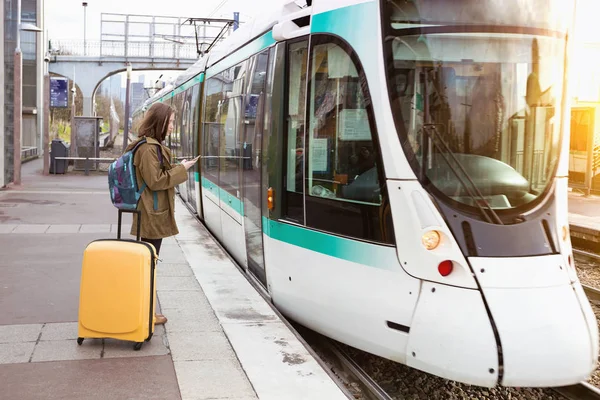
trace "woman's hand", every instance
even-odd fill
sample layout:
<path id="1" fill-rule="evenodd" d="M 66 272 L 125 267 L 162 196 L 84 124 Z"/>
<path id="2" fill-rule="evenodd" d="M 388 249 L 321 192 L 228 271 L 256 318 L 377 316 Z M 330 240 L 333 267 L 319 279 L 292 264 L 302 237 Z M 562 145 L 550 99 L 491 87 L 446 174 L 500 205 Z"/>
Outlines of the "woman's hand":
<path id="1" fill-rule="evenodd" d="M 186 168 L 184 169 L 188 170 L 199 160 L 200 156 L 199 156 L 191 160 L 184 160 L 180 163 Z"/>

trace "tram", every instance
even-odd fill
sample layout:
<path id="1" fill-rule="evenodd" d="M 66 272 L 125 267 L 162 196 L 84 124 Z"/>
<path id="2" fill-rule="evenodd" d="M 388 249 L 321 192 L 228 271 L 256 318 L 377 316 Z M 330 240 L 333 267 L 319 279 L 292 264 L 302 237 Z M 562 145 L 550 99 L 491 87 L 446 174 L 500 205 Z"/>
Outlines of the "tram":
<path id="1" fill-rule="evenodd" d="M 178 192 L 248 275 L 264 287 L 274 305 L 289 318 L 340 342 L 445 378 L 481 386 L 567 386 L 588 378 L 598 359 L 598 332 L 596 319 L 577 276 L 570 242 L 567 197 L 570 116 L 566 83 L 575 3 L 565 0 L 316 0 L 302 7 L 291 1 L 240 27 L 133 115 L 138 121 L 153 102 L 166 102 L 176 109 L 176 129 L 167 140 L 176 159 L 202 157 Z"/>

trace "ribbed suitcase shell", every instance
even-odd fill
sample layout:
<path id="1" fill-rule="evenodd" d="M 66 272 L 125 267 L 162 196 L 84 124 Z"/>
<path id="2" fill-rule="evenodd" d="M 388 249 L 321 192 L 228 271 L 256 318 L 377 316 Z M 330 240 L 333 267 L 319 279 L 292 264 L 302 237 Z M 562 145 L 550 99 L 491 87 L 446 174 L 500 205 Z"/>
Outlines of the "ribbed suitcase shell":
<path id="1" fill-rule="evenodd" d="M 150 339 L 154 330 L 155 298 L 156 294 L 155 281 L 155 270 L 156 252 L 154 247 L 149 243 L 131 240 L 105 239 L 91 242 L 85 249 L 83 258 L 79 306 L 79 340 L 86 338 L 111 338 L 141 343 Z"/>

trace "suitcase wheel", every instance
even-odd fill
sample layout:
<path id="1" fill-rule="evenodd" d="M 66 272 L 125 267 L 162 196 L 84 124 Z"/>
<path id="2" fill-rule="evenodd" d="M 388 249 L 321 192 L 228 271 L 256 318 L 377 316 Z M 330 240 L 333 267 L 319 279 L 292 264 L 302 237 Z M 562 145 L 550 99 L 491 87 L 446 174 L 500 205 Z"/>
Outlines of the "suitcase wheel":
<path id="1" fill-rule="evenodd" d="M 139 351 L 141 348 L 143 344 L 143 342 L 136 342 L 133 347 L 133 348 L 135 351 Z"/>
<path id="2" fill-rule="evenodd" d="M 78 345 L 82 345 L 82 344 L 84 340 L 84 338 L 80 337 L 77 338 L 77 343 Z"/>

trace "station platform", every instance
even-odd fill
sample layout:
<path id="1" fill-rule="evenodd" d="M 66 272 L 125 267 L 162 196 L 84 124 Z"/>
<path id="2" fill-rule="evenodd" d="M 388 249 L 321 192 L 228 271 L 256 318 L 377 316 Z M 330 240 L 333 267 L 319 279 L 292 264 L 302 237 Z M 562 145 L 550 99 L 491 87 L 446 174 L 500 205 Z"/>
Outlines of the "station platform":
<path id="1" fill-rule="evenodd" d="M 23 164 L 22 185 L 0 190 L 0 361 L 0 399 L 234 399 L 239 400 L 262 399 L 347 399 L 345 391 L 338 386 L 263 297 L 257 292 L 205 228 L 177 199 L 176 216 L 180 234 L 163 241 L 157 269 L 158 312 L 162 312 L 169 320 L 164 326 L 157 326 L 153 339 L 136 352 L 130 342 L 86 339 L 80 347 L 76 342 L 82 254 L 86 245 L 96 239 L 116 237 L 117 211 L 110 202 L 105 174 L 86 176 L 82 173 L 43 176 L 41 159 Z M 128 238 L 130 219 L 124 229 Z"/>
<path id="2" fill-rule="evenodd" d="M 586 197 L 581 191 L 573 190 L 569 192 L 569 221 L 571 237 L 585 241 L 600 244 L 600 196 L 591 195 Z"/>

